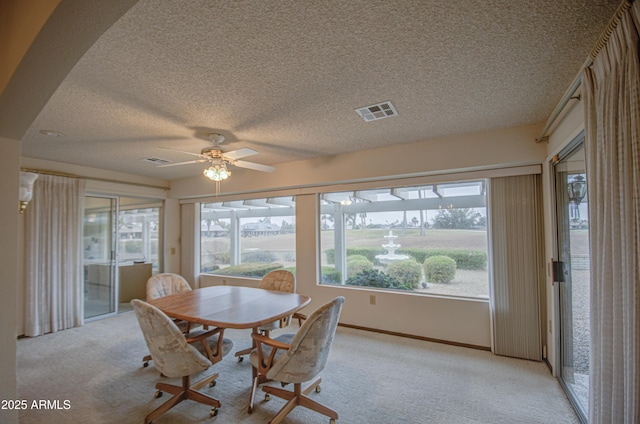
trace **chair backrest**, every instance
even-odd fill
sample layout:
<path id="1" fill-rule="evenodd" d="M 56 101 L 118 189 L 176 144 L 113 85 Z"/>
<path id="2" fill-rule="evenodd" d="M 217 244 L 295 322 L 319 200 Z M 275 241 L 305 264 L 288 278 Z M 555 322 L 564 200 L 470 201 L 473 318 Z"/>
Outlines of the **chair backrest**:
<path id="1" fill-rule="evenodd" d="M 295 292 L 295 276 L 290 271 L 279 269 L 267 273 L 262 279 L 258 285 L 258 288 L 269 290 L 291 293 Z"/>
<path id="2" fill-rule="evenodd" d="M 189 344 L 181 331 L 169 317 L 156 307 L 138 299 L 131 300 L 131 302 L 147 345 L 156 367 L 161 373 L 170 378 L 187 376 L 207 369 L 213 364 L 195 348 Z"/>
<path id="3" fill-rule="evenodd" d="M 179 293 L 192 290 L 187 281 L 181 275 L 170 273 L 161 273 L 153 276 L 147 280 L 146 287 L 147 300 L 152 300 L 172 294 Z"/>
<path id="4" fill-rule="evenodd" d="M 334 338 L 342 307 L 345 299 L 340 296 L 315 310 L 304 322 L 292 340 L 291 346 L 280 358 L 276 360 L 266 376 L 267 378 L 288 383 L 301 383 L 311 380 L 325 368 Z"/>

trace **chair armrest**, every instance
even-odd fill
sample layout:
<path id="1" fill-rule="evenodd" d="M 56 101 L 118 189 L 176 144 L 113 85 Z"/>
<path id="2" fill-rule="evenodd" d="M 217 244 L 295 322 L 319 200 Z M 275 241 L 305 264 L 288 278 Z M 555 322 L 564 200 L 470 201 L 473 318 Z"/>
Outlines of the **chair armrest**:
<path id="1" fill-rule="evenodd" d="M 203 340 L 208 338 L 214 335 L 219 333 L 223 333 L 224 329 L 222 328 L 215 328 L 215 329 L 208 331 L 205 332 L 192 337 L 193 336 L 185 335 L 185 336 L 188 343 L 191 343 Z"/>
<path id="2" fill-rule="evenodd" d="M 272 347 L 276 349 L 280 349 L 287 350 L 291 347 L 289 344 L 270 338 L 258 333 L 252 333 L 251 335 L 253 339 L 259 343 L 265 344 Z"/>
<path id="3" fill-rule="evenodd" d="M 256 348 L 258 355 L 258 370 L 259 374 L 265 375 L 273 365 L 278 349 L 284 350 L 288 350 L 291 346 L 287 343 L 282 342 L 265 336 L 258 333 L 252 333 L 252 338 L 256 344 Z M 271 346 L 271 351 L 267 358 L 265 350 L 263 350 L 263 345 Z"/>

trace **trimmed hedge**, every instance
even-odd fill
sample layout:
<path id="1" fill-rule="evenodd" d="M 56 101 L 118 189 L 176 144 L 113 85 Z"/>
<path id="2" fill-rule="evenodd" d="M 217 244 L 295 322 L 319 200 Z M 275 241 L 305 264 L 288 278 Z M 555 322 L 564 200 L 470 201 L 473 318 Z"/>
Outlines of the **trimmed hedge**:
<path id="1" fill-rule="evenodd" d="M 360 273 L 353 277 L 348 278 L 345 283 L 346 285 L 357 286 L 361 286 L 381 288 L 387 288 L 405 290 L 411 290 L 411 287 L 406 285 L 392 277 L 391 276 L 374 269 L 370 270 L 367 270 Z"/>
<path id="2" fill-rule="evenodd" d="M 487 266 L 487 256 L 486 252 L 476 250 L 458 249 L 422 248 L 399 248 L 396 253 L 408 255 L 412 257 L 419 263 L 424 263 L 425 259 L 434 256 L 445 256 L 449 257 L 455 261 L 458 269 L 473 270 L 485 270 Z M 380 247 L 363 247 L 361 248 L 347 248 L 347 257 L 354 255 L 361 255 L 365 257 L 375 265 L 381 265 L 374 256 L 378 255 L 385 254 L 386 250 Z M 329 264 L 335 264 L 335 253 L 334 249 L 328 249 L 325 253 Z"/>
<path id="3" fill-rule="evenodd" d="M 406 286 L 413 290 L 419 289 L 422 277 L 422 266 L 413 259 L 408 259 L 390 263 L 386 268 L 384 272 L 391 277 L 401 282 Z"/>
<path id="4" fill-rule="evenodd" d="M 332 267 L 321 266 L 321 282 L 328 284 L 341 284 L 341 273 L 337 270 Z"/>
<path id="5" fill-rule="evenodd" d="M 433 256 L 426 259 L 424 263 L 425 278 L 430 282 L 443 283 L 447 283 L 455 278 L 456 268 L 456 262 L 448 256 Z"/>
<path id="6" fill-rule="evenodd" d="M 271 271 L 283 268 L 283 265 L 279 263 L 270 263 L 254 262 L 252 263 L 245 263 L 240 265 L 232 266 L 214 271 L 214 274 L 219 275 L 243 276 L 246 277 L 262 277 Z"/>
<path id="7" fill-rule="evenodd" d="M 361 255 L 352 255 L 347 257 L 347 264 L 346 262 L 347 270 L 347 278 L 353 277 L 362 272 L 366 270 L 372 270 L 374 267 L 373 263 L 366 258 L 365 256 Z"/>

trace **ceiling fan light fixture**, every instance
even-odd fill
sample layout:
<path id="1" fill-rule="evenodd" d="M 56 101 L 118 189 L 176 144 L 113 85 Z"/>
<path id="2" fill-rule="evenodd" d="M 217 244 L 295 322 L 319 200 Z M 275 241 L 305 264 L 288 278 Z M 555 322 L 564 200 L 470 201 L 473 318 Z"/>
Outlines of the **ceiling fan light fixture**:
<path id="1" fill-rule="evenodd" d="M 213 165 L 203 171 L 203 175 L 213 181 L 220 181 L 228 179 L 231 175 L 231 172 L 227 169 L 225 163 L 218 165 Z"/>

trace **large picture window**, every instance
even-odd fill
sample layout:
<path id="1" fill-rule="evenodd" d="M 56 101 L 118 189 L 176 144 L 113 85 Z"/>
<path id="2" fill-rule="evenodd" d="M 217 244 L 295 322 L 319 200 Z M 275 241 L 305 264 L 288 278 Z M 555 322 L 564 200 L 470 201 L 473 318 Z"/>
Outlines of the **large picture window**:
<path id="1" fill-rule="evenodd" d="M 486 184 L 483 180 L 405 187 L 326 193 L 320 195 L 321 284 L 328 284 L 369 287 L 443 295 L 488 298 Z"/>
<path id="2" fill-rule="evenodd" d="M 271 270 L 285 268 L 295 273 L 295 198 L 291 196 L 286 197 L 268 198 L 201 204 L 200 259 L 200 269 L 202 273 L 244 277 L 262 277 Z"/>

